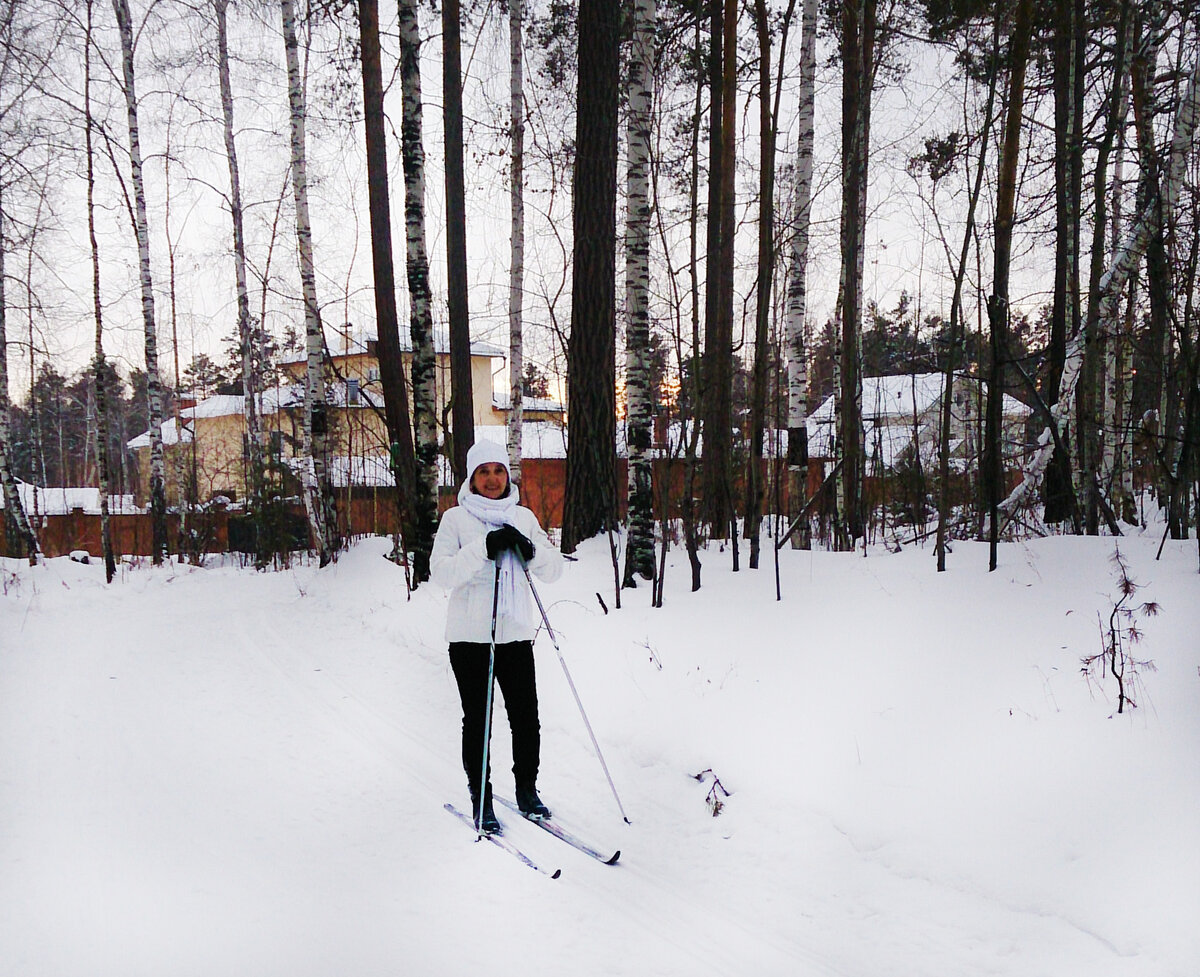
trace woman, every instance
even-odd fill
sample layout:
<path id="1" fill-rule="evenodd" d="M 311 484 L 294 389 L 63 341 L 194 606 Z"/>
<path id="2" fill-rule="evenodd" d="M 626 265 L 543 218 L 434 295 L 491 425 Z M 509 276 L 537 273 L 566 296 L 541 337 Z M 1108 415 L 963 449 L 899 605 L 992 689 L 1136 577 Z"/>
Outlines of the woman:
<path id="1" fill-rule="evenodd" d="M 451 590 L 445 635 L 463 709 L 462 754 L 476 825 L 487 834 L 501 831 L 492 806 L 490 770 L 481 789 L 490 646 L 495 605 L 495 676 L 502 692 L 512 736 L 517 806 L 526 817 L 536 820 L 551 818 L 551 812 L 539 798 L 536 786 L 540 755 L 540 733 L 532 639 L 536 629 L 523 565 L 549 583 L 562 574 L 562 556 L 550 543 L 533 512 L 519 505 L 519 491 L 509 480 L 507 452 L 503 446 L 486 440 L 475 443 L 466 456 L 469 476 L 458 492 L 458 506 L 447 510 L 441 519 L 431 555 L 431 579 Z"/>

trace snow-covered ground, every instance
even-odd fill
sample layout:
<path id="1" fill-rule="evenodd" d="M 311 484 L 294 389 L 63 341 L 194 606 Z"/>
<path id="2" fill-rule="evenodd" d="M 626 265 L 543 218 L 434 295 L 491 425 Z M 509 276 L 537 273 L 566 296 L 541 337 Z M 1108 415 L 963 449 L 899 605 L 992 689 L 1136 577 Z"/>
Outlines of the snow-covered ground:
<path id="1" fill-rule="evenodd" d="M 960 543 L 939 575 L 930 550 L 846 555 L 784 551 L 780 603 L 771 567 L 732 574 L 728 554 L 706 553 L 702 591 L 689 593 L 685 557 L 674 553 L 663 610 L 649 609 L 649 588 L 626 593 L 615 611 L 606 543 L 588 544 L 544 598 L 633 826 L 623 824 L 549 641 L 537 641 L 543 720 L 542 794 L 565 826 L 624 853 L 617 867 L 603 867 L 522 821 L 508 836 L 563 876 L 553 882 L 467 832 L 441 805 L 464 799 L 456 693 L 441 635 L 447 596 L 431 585 L 406 598 L 402 571 L 384 559 L 387 540 L 362 541 L 332 566 L 263 574 L 239 568 L 128 567 L 107 587 L 100 567 L 55 560 L 33 570 L 14 560 L 0 564 L 0 967 L 3 977 L 375 977 L 387 975 L 698 975 L 894 977 L 1192 977 L 1200 972 L 1200 585 L 1195 541 L 1168 544 L 1157 563 L 1158 532 L 1119 540 L 1056 538 L 1003 547 L 999 572 L 987 574 L 985 547 Z M 1095 653 L 1117 590 L 1109 558 L 1118 542 L 1145 599 L 1162 604 L 1135 653 L 1150 660 L 1132 714 L 1115 716 L 1114 685 L 1081 676 L 1080 658 Z M 503 712 L 494 743 L 497 789 L 511 789 Z M 705 803 L 716 777 L 729 793 L 717 818 Z"/>

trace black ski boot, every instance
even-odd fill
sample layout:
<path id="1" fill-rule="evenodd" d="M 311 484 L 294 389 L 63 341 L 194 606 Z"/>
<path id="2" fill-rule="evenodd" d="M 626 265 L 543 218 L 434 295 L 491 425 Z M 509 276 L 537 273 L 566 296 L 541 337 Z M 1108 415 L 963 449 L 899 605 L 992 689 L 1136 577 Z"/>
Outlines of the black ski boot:
<path id="1" fill-rule="evenodd" d="M 483 804 L 481 814 L 477 791 L 472 790 L 471 794 L 473 817 L 476 828 L 484 834 L 490 835 L 492 834 L 499 835 L 503 833 L 502 826 L 494 812 L 491 791 L 487 791 Z"/>
<path id="2" fill-rule="evenodd" d="M 535 787 L 517 787 L 516 792 L 517 805 L 523 816 L 530 820 L 538 821 L 551 819 L 552 813 L 539 797 Z"/>

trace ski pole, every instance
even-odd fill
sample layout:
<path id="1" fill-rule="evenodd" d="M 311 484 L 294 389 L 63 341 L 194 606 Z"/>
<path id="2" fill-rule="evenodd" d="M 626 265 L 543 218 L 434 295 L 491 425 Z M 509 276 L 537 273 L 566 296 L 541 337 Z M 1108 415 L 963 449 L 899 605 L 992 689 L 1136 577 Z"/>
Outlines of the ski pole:
<path id="1" fill-rule="evenodd" d="M 626 814 L 598 742 L 584 708 L 542 601 L 538 593 L 527 565 L 521 560 L 522 567 L 556 653 L 600 763 L 624 821 L 628 824 L 632 823 Z"/>
<path id="2" fill-rule="evenodd" d="M 494 695 L 494 673 L 499 586 L 501 573 L 499 553 L 495 572 L 491 622 L 483 746 L 482 763 L 478 802 L 479 806 L 476 817 L 477 841 L 483 839 L 483 814 L 488 783 L 490 732 Z"/>

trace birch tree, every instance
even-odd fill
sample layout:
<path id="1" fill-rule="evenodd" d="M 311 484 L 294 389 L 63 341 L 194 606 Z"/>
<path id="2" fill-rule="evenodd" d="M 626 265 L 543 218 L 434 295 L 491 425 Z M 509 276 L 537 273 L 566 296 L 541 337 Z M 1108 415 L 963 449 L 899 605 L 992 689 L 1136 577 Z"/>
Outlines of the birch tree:
<path id="1" fill-rule="evenodd" d="M 625 273 L 627 326 L 626 339 L 626 440 L 628 455 L 628 529 L 623 587 L 636 586 L 635 577 L 654 580 L 653 459 L 651 453 L 654 410 L 651 385 L 649 293 L 650 202 L 648 170 L 649 165 L 656 0 L 635 0 L 633 11 L 633 43 L 628 66 L 627 90 L 629 101 L 627 133 L 628 156 L 625 243 L 626 262 Z"/>
<path id="2" fill-rule="evenodd" d="M 1106 241 L 1110 219 L 1108 210 L 1109 186 L 1109 160 L 1120 129 L 1124 127 L 1129 14 L 1130 3 L 1124 2 L 1121 6 L 1116 32 L 1112 68 L 1113 78 L 1107 101 L 1109 109 L 1097 152 L 1093 181 L 1093 223 L 1087 304 L 1085 321 L 1093 323 L 1084 344 L 1084 386 L 1088 393 L 1086 404 L 1081 402 L 1079 413 L 1079 451 L 1086 531 L 1094 536 L 1098 531 L 1102 469 L 1111 469 L 1110 453 L 1121 429 L 1121 419 L 1117 416 L 1111 373 L 1116 373 L 1114 353 L 1120 341 L 1119 333 L 1109 333 L 1098 326 L 1099 288 L 1107 254 Z"/>
<path id="3" fill-rule="evenodd" d="M 228 200 L 231 216 L 237 314 L 237 333 L 240 345 L 243 401 L 247 438 L 251 514 L 255 530 L 256 566 L 262 569 L 271 559 L 265 514 L 265 456 L 263 432 L 260 414 L 262 378 L 254 324 L 251 316 L 246 265 L 244 215 L 234 122 L 234 111 L 229 56 L 227 17 L 228 0 L 212 0 L 217 36 L 217 63 L 222 111 L 224 145 L 229 173 L 230 190 Z"/>
<path id="4" fill-rule="evenodd" d="M 295 212 L 298 256 L 304 309 L 306 343 L 305 402 L 301 467 L 300 475 L 312 539 L 322 568 L 334 559 L 336 547 L 327 464 L 328 415 L 323 376 L 323 332 L 317 294 L 307 190 L 307 167 L 305 141 L 305 97 L 299 62 L 299 49 L 293 0 L 280 0 L 287 71 L 290 120 L 291 175 Z"/>
<path id="5" fill-rule="evenodd" d="M 818 0 L 803 0 L 799 75 L 796 171 L 791 239 L 786 284 L 785 341 L 787 350 L 789 498 L 793 516 L 804 506 L 808 461 L 807 426 L 808 404 L 808 386 L 805 338 L 808 264 L 812 201 L 817 23 L 819 9 Z M 809 523 L 806 518 L 792 535 L 793 547 L 807 549 L 811 546 Z"/>
<path id="6" fill-rule="evenodd" d="M 133 26 L 128 0 L 111 0 L 121 40 L 123 89 L 128 122 L 130 177 L 134 207 L 134 227 L 138 248 L 145 365 L 147 385 L 150 450 L 149 495 L 152 531 L 152 559 L 155 566 L 162 563 L 168 551 L 164 458 L 162 436 L 163 402 L 158 363 L 158 349 L 146 199 L 135 79 Z"/>
<path id="7" fill-rule="evenodd" d="M 1058 400 L 1051 412 L 1054 425 L 1061 431 L 1072 411 L 1088 333 L 1095 328 L 1113 330 L 1120 314 L 1120 303 L 1127 283 L 1161 222 L 1174 213 L 1195 139 L 1196 122 L 1200 116 L 1200 58 L 1196 59 L 1179 100 L 1174 120 L 1173 131 L 1161 182 L 1143 177 L 1146 204 L 1126 232 L 1100 282 L 1097 323 L 1086 322 L 1082 331 L 1069 343 Z M 1025 467 L 1022 481 L 999 507 L 1008 516 L 1029 500 L 1040 484 L 1054 448 L 1055 429 L 1048 426 L 1039 439 L 1039 446 Z"/>
<path id="8" fill-rule="evenodd" d="M 413 347 L 412 378 L 416 468 L 415 489 L 414 576 L 418 582 L 428 578 L 428 564 L 437 518 L 436 356 L 434 347 L 428 261 L 425 228 L 425 159 L 423 143 L 419 20 L 416 0 L 399 0 L 399 29 L 401 50 L 402 122 L 401 150 L 405 184 L 405 217 L 407 252 L 407 278 L 410 301 L 410 333 Z"/>
<path id="9" fill-rule="evenodd" d="M 521 481 L 523 422 L 523 375 L 524 369 L 523 326 L 525 224 L 524 214 L 525 110 L 523 68 L 523 0 L 509 0 L 510 126 L 510 253 L 508 311 L 509 333 L 509 412 L 506 425 L 510 476 L 519 487 Z"/>

